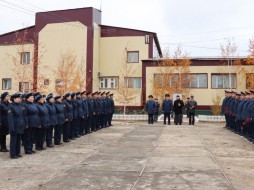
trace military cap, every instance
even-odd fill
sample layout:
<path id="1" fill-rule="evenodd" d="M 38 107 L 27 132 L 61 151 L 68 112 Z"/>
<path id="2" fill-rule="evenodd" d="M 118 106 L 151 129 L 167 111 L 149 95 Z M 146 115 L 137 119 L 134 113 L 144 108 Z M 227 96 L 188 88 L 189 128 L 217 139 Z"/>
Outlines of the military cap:
<path id="1" fill-rule="evenodd" d="M 102 94 L 100 93 L 102 92 L 97 92 L 98 95 Z"/>
<path id="2" fill-rule="evenodd" d="M 40 95 L 42 94 L 40 92 L 36 92 L 35 94 L 34 92 L 34 97 L 38 97 L 36 96 Z"/>
<path id="3" fill-rule="evenodd" d="M 241 91 L 241 93 L 240 91 L 241 95 L 246 95 L 245 92 Z"/>
<path id="4" fill-rule="evenodd" d="M 26 100 L 27 99 L 32 96 L 34 96 L 34 94 L 32 93 L 27 93 L 25 96 Z"/>
<path id="5" fill-rule="evenodd" d="M 151 95 L 149 95 L 148 98 L 153 98 L 153 96 Z"/>
<path id="6" fill-rule="evenodd" d="M 246 95 L 250 95 L 252 93 L 245 91 Z"/>
<path id="7" fill-rule="evenodd" d="M 43 99 L 44 98 L 48 97 L 46 95 L 42 95 Z"/>
<path id="8" fill-rule="evenodd" d="M 80 95 L 81 93 L 80 92 L 76 92 L 76 95 Z"/>
<path id="9" fill-rule="evenodd" d="M 77 94 L 74 92 L 72 93 L 71 94 L 71 98 L 72 98 Z"/>
<path id="10" fill-rule="evenodd" d="M 194 98 L 193 94 L 192 96 L 191 94 L 191 98 Z"/>
<path id="11" fill-rule="evenodd" d="M 84 91 L 80 93 L 82 95 L 86 93 L 86 91 Z"/>
<path id="12" fill-rule="evenodd" d="M 250 90 L 251 93 L 254 93 L 254 90 Z"/>
<path id="13" fill-rule="evenodd" d="M 70 93 L 66 93 L 64 96 L 64 98 L 66 98 L 72 95 Z"/>
<path id="14" fill-rule="evenodd" d="M 106 91 L 106 95 L 111 93 L 110 92 L 109 90 L 107 93 Z"/>
<path id="15" fill-rule="evenodd" d="M 170 97 L 170 94 L 165 94 L 165 97 Z"/>
<path id="16" fill-rule="evenodd" d="M 229 91 L 225 90 L 225 93 L 229 93 Z"/>
<path id="17" fill-rule="evenodd" d="M 7 95 L 9 95 L 9 93 L 7 92 L 3 92 L 5 93 L 1 94 L 1 100 L 4 100 Z"/>
<path id="18" fill-rule="evenodd" d="M 43 95 L 38 95 L 35 97 L 35 101 L 38 101 L 43 98 Z"/>
<path id="19" fill-rule="evenodd" d="M 54 99 L 56 100 L 61 98 L 61 96 L 59 95 L 57 96 L 55 96 Z"/>
<path id="20" fill-rule="evenodd" d="M 48 95 L 46 99 L 48 102 L 52 97 L 53 99 L 53 94 L 52 93 Z"/>
<path id="21" fill-rule="evenodd" d="M 234 93 L 238 96 L 240 96 L 242 94 L 239 92 Z"/>
<path id="22" fill-rule="evenodd" d="M 106 92 L 102 92 L 101 95 L 104 95 L 105 93 Z"/>
<path id="23" fill-rule="evenodd" d="M 90 95 L 92 93 L 90 92 L 86 92 L 86 95 Z"/>
<path id="24" fill-rule="evenodd" d="M 20 98 L 21 96 L 21 94 L 19 93 L 13 93 L 15 94 L 11 95 L 11 99 Z"/>
<path id="25" fill-rule="evenodd" d="M 113 93 L 109 95 L 111 96 L 115 95 L 113 94 Z"/>
<path id="26" fill-rule="evenodd" d="M 178 94 L 176 97 L 180 97 Z"/>
<path id="27" fill-rule="evenodd" d="M 22 100 L 24 97 L 25 99 L 26 93 L 22 94 L 21 96 Z"/>

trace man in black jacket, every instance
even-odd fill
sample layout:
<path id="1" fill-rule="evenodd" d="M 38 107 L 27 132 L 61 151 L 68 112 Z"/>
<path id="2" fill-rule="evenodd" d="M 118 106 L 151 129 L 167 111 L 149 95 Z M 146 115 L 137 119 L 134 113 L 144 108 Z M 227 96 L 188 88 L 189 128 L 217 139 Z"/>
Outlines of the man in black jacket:
<path id="1" fill-rule="evenodd" d="M 179 95 L 177 95 L 176 98 L 175 102 L 174 100 L 173 110 L 175 113 L 174 123 L 177 125 L 179 124 L 180 126 L 182 123 L 182 112 L 184 105 L 183 101 L 181 100 Z"/>

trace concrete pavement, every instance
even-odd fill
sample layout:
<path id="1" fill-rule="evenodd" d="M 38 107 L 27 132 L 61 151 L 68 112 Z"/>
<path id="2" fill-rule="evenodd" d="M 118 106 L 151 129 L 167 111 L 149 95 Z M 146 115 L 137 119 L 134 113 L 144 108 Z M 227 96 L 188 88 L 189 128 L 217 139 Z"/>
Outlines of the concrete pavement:
<path id="1" fill-rule="evenodd" d="M 119 122 L 114 124 L 115 126 L 101 130 L 66 144 L 31 155 L 26 155 L 17 160 L 10 160 L 7 154 L 0 153 L 0 179 L 1 189 L 17 189 L 21 190 L 36 189 L 40 190 L 53 189 L 68 189 L 72 190 L 89 189 L 97 190 L 101 189 L 105 190 L 110 189 L 128 190 L 151 189 L 190 189 L 205 190 L 254 189 L 254 145 L 250 143 L 243 138 L 230 132 L 224 128 L 222 124 L 198 123 L 194 126 L 182 125 L 184 126 L 164 126 L 160 124 L 150 125 L 138 122 L 132 123 L 123 123 Z"/>

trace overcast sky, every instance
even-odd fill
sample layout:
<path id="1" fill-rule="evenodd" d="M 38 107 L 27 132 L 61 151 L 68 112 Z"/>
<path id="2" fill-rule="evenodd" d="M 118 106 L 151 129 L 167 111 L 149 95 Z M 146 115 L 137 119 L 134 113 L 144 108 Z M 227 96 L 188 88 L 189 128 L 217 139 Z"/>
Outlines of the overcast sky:
<path id="1" fill-rule="evenodd" d="M 242 56 L 247 55 L 249 39 L 254 37 L 254 24 L 253 20 L 254 16 L 254 0 L 102 0 L 102 5 L 100 0 L 0 0 L 0 34 L 19 29 L 20 28 L 34 25 L 36 12 L 85 7 L 93 7 L 99 9 L 102 7 L 102 24 L 116 26 L 125 27 L 156 32 L 163 50 L 168 49 L 172 52 L 179 44 L 192 56 L 220 56 L 220 44 L 225 44 L 227 38 L 233 38 L 238 47 L 239 53 Z"/>

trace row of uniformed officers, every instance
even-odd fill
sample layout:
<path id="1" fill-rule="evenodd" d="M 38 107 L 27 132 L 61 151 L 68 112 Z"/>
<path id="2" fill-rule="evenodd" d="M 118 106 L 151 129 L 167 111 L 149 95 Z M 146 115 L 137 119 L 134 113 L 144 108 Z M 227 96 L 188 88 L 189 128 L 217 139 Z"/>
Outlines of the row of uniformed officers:
<path id="1" fill-rule="evenodd" d="M 21 140 L 23 142 L 25 154 L 32 154 L 36 152 L 34 149 L 34 143 L 36 150 L 45 150 L 45 141 L 47 147 L 51 148 L 55 145 L 60 145 L 62 140 L 66 143 L 82 136 L 106 127 L 112 126 L 111 123 L 114 111 L 114 105 L 113 94 L 102 92 L 103 93 L 97 92 L 92 93 L 83 91 L 85 92 L 79 92 L 67 93 L 63 96 L 54 96 L 50 94 L 46 96 L 39 93 L 30 93 L 22 94 L 16 93 L 10 96 L 8 92 L 1 93 L 0 114 L 0 136 L 1 152 L 9 152 L 6 145 L 6 136 L 10 133 L 10 157 L 14 159 L 21 157 L 20 148 L 21 150 Z"/>
<path id="2" fill-rule="evenodd" d="M 222 104 L 222 112 L 225 116 L 226 122 L 226 127 L 230 130 L 242 136 L 246 137 L 249 141 L 254 142 L 254 91 L 250 89 L 250 92 L 242 92 L 244 91 L 239 92 L 229 91 L 225 90 L 225 97 Z"/>

